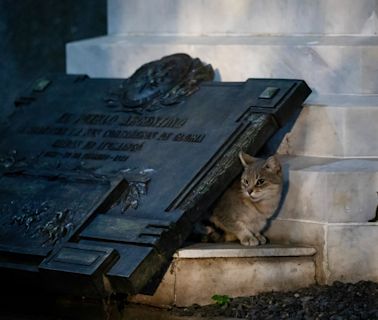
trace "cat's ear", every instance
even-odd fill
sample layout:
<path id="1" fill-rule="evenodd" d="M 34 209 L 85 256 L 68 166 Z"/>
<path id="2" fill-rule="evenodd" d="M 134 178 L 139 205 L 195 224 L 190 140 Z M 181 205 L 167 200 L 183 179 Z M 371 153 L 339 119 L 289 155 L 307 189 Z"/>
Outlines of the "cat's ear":
<path id="1" fill-rule="evenodd" d="M 244 168 L 245 167 L 246 167 L 251 164 L 256 160 L 255 158 L 247 154 L 242 151 L 239 152 L 239 157 L 241 162 Z"/>
<path id="2" fill-rule="evenodd" d="M 270 157 L 265 161 L 264 168 L 274 173 L 278 173 L 281 172 L 281 166 L 280 162 L 277 157 L 273 155 L 273 156 Z"/>

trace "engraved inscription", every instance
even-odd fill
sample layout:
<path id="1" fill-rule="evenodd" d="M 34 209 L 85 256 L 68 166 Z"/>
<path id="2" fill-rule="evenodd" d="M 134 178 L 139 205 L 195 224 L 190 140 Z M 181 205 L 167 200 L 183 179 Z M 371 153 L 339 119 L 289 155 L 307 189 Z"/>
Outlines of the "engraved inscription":
<path id="1" fill-rule="evenodd" d="M 116 124 L 119 119 L 119 116 L 100 114 L 82 114 L 75 120 L 74 120 L 73 124 L 92 125 L 112 125 Z"/>
<path id="2" fill-rule="evenodd" d="M 67 135 L 69 136 L 76 137 L 86 137 L 95 138 L 101 136 L 101 135 L 103 131 L 102 129 L 92 128 L 84 129 L 86 128 L 74 128 L 69 131 Z"/>
<path id="3" fill-rule="evenodd" d="M 43 154 L 44 157 L 49 158 L 75 159 L 88 160 L 99 160 L 97 161 L 112 160 L 118 162 L 124 162 L 128 160 L 129 156 L 117 154 L 113 156 L 109 154 L 101 153 L 83 153 L 85 154 L 78 152 L 66 152 L 64 153 L 52 151 L 48 151 Z"/>
<path id="4" fill-rule="evenodd" d="M 80 148 L 83 142 L 84 141 L 65 139 L 61 139 L 53 142 L 52 147 L 57 148 L 70 148 L 74 149 L 76 148 Z"/>
<path id="5" fill-rule="evenodd" d="M 44 150 L 43 157 L 52 158 L 92 160 L 102 161 L 109 160 L 125 162 L 129 159 L 131 153 L 139 152 L 143 149 L 144 141 L 169 141 L 185 143 L 202 143 L 207 134 L 201 133 L 173 132 L 184 127 L 188 120 L 187 118 L 130 115 L 120 114 L 121 115 L 93 113 L 84 114 L 62 113 L 55 121 L 53 125 L 23 127 L 18 133 L 33 135 L 59 136 L 47 147 L 52 149 Z"/>
<path id="6" fill-rule="evenodd" d="M 122 126 L 132 126 L 143 127 L 166 128 L 172 128 L 177 129 L 183 127 L 186 123 L 188 119 L 184 118 L 184 119 L 172 117 L 161 117 L 149 116 L 151 117 L 143 116 L 129 116 L 121 120 L 119 124 Z"/>
<path id="7" fill-rule="evenodd" d="M 135 130 L 132 131 L 128 130 L 106 130 L 103 135 L 104 138 L 111 138 L 130 139 L 147 140 L 151 140 L 155 139 L 159 132 L 154 132 Z"/>
<path id="8" fill-rule="evenodd" d="M 138 144 L 128 143 L 105 142 L 102 142 L 97 148 L 97 150 L 103 150 L 116 151 L 135 152 L 140 151 L 143 147 L 143 143 Z"/>
<path id="9" fill-rule="evenodd" d="M 68 132 L 69 128 L 64 127 L 60 127 L 40 126 L 32 126 L 34 127 L 24 128 L 19 131 L 21 133 L 37 135 L 57 135 L 59 136 L 64 135 Z"/>
<path id="10" fill-rule="evenodd" d="M 142 127 L 165 128 L 170 128 L 175 129 L 182 128 L 187 122 L 187 118 L 168 117 L 146 116 L 139 116 L 133 115 L 129 116 L 121 115 L 93 114 L 86 114 L 76 115 L 72 113 L 63 113 L 56 121 L 57 124 L 66 124 L 89 125 L 96 125 L 101 126 L 106 125 L 111 126 L 116 125 L 132 127 Z"/>
<path id="11" fill-rule="evenodd" d="M 174 137 L 173 141 L 177 141 L 195 143 L 201 143 L 204 139 L 206 135 L 204 134 L 189 134 L 179 133 Z"/>

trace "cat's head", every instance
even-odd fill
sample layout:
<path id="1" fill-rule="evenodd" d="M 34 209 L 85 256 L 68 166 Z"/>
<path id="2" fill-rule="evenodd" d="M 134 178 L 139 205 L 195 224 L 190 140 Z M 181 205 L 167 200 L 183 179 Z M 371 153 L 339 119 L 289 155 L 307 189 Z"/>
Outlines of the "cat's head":
<path id="1" fill-rule="evenodd" d="M 258 202 L 262 200 L 268 200 L 274 197 L 280 196 L 282 188 L 282 170 L 281 165 L 276 156 L 272 156 L 265 160 L 263 159 L 255 158 L 241 151 L 239 155 L 240 160 L 244 168 L 241 178 L 241 189 L 244 195 L 248 196 L 253 202 Z"/>

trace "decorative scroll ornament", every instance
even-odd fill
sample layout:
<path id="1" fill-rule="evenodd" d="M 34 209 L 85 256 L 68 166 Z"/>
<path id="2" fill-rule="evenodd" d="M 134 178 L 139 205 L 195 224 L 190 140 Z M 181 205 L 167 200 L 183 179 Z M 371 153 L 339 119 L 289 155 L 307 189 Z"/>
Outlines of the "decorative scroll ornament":
<path id="1" fill-rule="evenodd" d="M 198 58 L 193 59 L 187 54 L 180 53 L 167 56 L 159 60 L 153 61 L 143 65 L 129 78 L 123 82 L 121 88 L 110 97 L 106 99 L 109 106 L 121 108 L 117 111 L 126 111 L 138 113 L 142 113 L 145 111 L 154 111 L 159 109 L 163 106 L 170 106 L 181 102 L 185 97 L 190 95 L 199 89 L 199 84 L 203 81 L 212 81 L 214 77 L 214 70 L 210 64 L 205 64 Z"/>

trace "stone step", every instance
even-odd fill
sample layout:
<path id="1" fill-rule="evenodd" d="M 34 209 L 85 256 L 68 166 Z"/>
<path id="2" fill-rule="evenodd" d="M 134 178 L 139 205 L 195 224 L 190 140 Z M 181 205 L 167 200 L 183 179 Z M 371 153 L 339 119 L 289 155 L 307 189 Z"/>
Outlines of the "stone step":
<path id="1" fill-rule="evenodd" d="M 307 100 L 305 106 L 301 112 L 290 133 L 287 134 L 280 146 L 279 153 L 284 154 L 323 157 L 339 157 L 378 158 L 378 129 L 377 125 L 378 117 L 378 95 L 340 95 L 318 96 L 314 95 Z"/>
<path id="2" fill-rule="evenodd" d="M 316 278 L 318 282 L 330 284 L 334 281 L 355 282 L 361 280 L 367 280 L 378 281 L 378 269 L 376 268 L 378 261 L 376 246 L 378 239 L 378 222 L 368 222 L 376 217 L 378 182 L 378 158 L 373 159 L 345 159 L 295 156 L 280 156 L 284 169 L 285 185 L 283 195 L 283 203 L 277 215 L 271 222 L 266 234 L 269 239 L 275 243 L 300 244 L 315 246 L 317 250 L 316 260 Z"/>
<path id="3" fill-rule="evenodd" d="M 131 297 L 132 302 L 142 303 L 157 306 L 188 306 L 194 304 L 204 305 L 214 303 L 211 297 L 216 294 L 227 295 L 231 297 L 256 295 L 261 292 L 278 291 L 287 291 L 308 286 L 315 283 L 315 271 L 314 256 L 316 252 L 314 248 L 301 246 L 267 245 L 256 247 L 245 247 L 235 243 L 209 244 L 204 243 L 194 245 L 181 249 L 175 254 L 173 262 L 165 275 L 154 296 L 138 295 Z"/>
<path id="4" fill-rule="evenodd" d="M 109 33 L 149 34 L 180 34 L 184 35 L 243 34 L 330 34 L 354 34 L 375 35 L 378 30 L 377 15 L 378 3 L 374 0 L 252 0 L 118 0 L 108 0 L 108 27 Z"/>
<path id="5" fill-rule="evenodd" d="M 271 241 L 281 243 L 292 244 L 299 243 L 314 246 L 317 250 L 315 262 L 316 264 L 316 278 L 318 283 L 327 284 L 331 284 L 335 281 L 350 282 L 357 282 L 363 280 L 378 281 L 378 256 L 377 252 L 378 234 L 378 222 L 352 223 L 322 223 L 299 219 L 287 219 L 279 217 L 272 221 L 271 225 L 266 234 Z"/>
<path id="6" fill-rule="evenodd" d="M 153 36 L 136 36 L 114 35 L 70 43 L 67 46 L 67 72 L 73 74 L 87 74 L 93 77 L 128 77 L 140 66 L 145 63 L 173 53 L 184 52 L 212 64 L 216 72 L 218 80 L 227 81 L 244 81 L 248 78 L 293 78 L 304 79 L 316 94 L 378 94 L 378 37 L 330 36 Z"/>
<path id="7" fill-rule="evenodd" d="M 283 164 L 285 179 L 284 201 L 278 216 L 282 219 L 295 219 L 321 223 L 343 223 L 352 222 L 365 223 L 375 217 L 378 200 L 377 194 L 378 190 L 378 157 L 374 159 L 346 159 L 292 156 L 280 157 Z"/>

